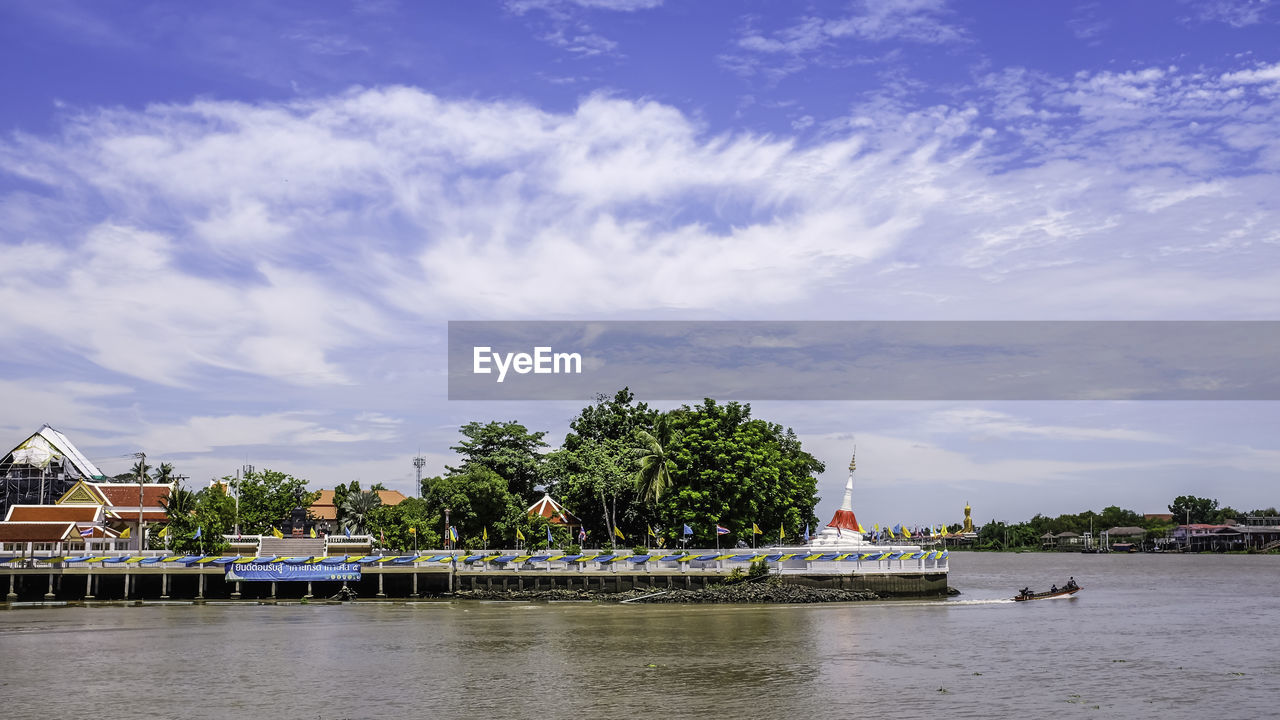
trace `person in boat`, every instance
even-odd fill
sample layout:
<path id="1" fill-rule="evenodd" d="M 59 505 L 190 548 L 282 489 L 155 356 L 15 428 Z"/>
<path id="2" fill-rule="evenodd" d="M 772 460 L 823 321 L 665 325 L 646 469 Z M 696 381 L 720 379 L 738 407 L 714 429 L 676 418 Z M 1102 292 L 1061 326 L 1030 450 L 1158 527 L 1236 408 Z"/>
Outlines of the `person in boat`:
<path id="1" fill-rule="evenodd" d="M 1050 594 L 1060 592 L 1056 584 L 1051 587 Z"/>
<path id="2" fill-rule="evenodd" d="M 1033 593 L 1029 588 L 1029 587 L 1024 587 L 1020 592 L 1021 597 L 1031 597 Z"/>
<path id="3" fill-rule="evenodd" d="M 1064 589 L 1075 589 L 1077 586 L 1073 576 L 1069 578 L 1069 579 Z"/>

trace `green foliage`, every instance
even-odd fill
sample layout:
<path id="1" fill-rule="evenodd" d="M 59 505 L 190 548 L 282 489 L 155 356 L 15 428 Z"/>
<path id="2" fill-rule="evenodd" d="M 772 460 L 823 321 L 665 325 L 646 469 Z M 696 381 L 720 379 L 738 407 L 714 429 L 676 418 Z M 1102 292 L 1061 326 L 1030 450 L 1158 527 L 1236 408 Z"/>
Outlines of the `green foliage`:
<path id="1" fill-rule="evenodd" d="M 817 503 L 816 480 L 825 468 L 822 462 L 803 450 L 795 433 L 776 424 L 752 418 L 750 405 L 733 402 L 721 405 L 708 398 L 696 407 L 685 406 L 671 415 L 673 430 L 670 455 L 677 469 L 672 475 L 672 490 L 656 505 L 653 523 L 667 528 L 668 540 L 676 541 L 684 523 L 695 530 L 691 542 L 709 544 L 715 542 L 714 528 L 717 522 L 730 530 L 730 537 L 747 537 L 754 522 L 767 529 L 782 525 L 792 529 L 818 523 L 813 511 Z"/>
<path id="2" fill-rule="evenodd" d="M 766 576 L 770 574 L 770 569 L 766 560 L 761 559 L 752 562 L 748 570 L 747 575 L 750 578 L 757 578 Z"/>
<path id="3" fill-rule="evenodd" d="M 296 507 L 308 508 L 319 496 L 319 492 L 308 492 L 306 480 L 273 470 L 249 471 L 238 479 L 232 476 L 223 477 L 223 482 L 236 489 L 239 496 L 239 522 L 242 534 L 269 534 L 273 528 L 288 520 L 292 510 Z M 235 511 L 233 502 L 232 516 L 234 524 Z"/>
<path id="4" fill-rule="evenodd" d="M 149 547 L 156 548 L 166 547 L 174 553 L 204 553 L 213 554 L 223 551 L 227 546 L 222 536 L 234 532 L 235 501 L 226 491 L 224 486 L 215 485 L 193 493 L 179 486 L 171 495 L 168 507 L 167 538 L 159 538 L 160 527 L 154 528 L 150 532 Z M 202 530 L 202 537 L 198 540 L 194 536 L 197 530 Z"/>
<path id="5" fill-rule="evenodd" d="M 484 424 L 470 422 L 459 429 L 466 439 L 450 448 L 462 456 L 463 464 L 459 467 L 447 467 L 449 475 L 465 474 L 470 467 L 481 466 L 489 469 L 507 482 L 509 491 L 527 505 L 534 503 L 534 487 L 539 481 L 543 457 L 539 451 L 548 445 L 541 439 L 547 434 L 543 431 L 531 432 L 524 426 L 513 421 L 503 423 L 491 422 Z M 424 483 L 424 498 L 427 489 Z"/>
<path id="6" fill-rule="evenodd" d="M 638 545 L 631 548 L 632 554 L 637 555 L 645 555 L 649 553 L 649 548 L 644 545 Z"/>
<path id="7" fill-rule="evenodd" d="M 638 429 L 635 434 L 638 445 L 635 451 L 639 461 L 639 468 L 635 475 L 637 492 L 642 501 L 651 506 L 656 504 L 672 484 L 672 474 L 676 468 L 675 463 L 671 460 L 669 449 L 675 436 L 671 416 L 666 414 L 656 416 L 653 433 L 643 429 Z"/>
<path id="8" fill-rule="evenodd" d="M 444 509 L 449 508 L 450 523 L 458 528 L 460 547 L 482 547 L 484 530 L 488 531 L 490 548 L 515 543 L 515 530 L 520 527 L 528 539 L 537 540 L 530 533 L 523 501 L 510 491 L 507 481 L 496 472 L 485 465 L 472 464 L 443 477 L 423 478 L 423 519 L 433 531 L 444 532 Z"/>
<path id="9" fill-rule="evenodd" d="M 614 540 L 613 527 L 619 527 L 628 538 L 646 536 L 647 527 L 660 528 L 665 545 L 680 542 L 684 523 L 694 528 L 693 543 L 713 544 L 716 521 L 727 526 L 735 536 L 746 537 L 753 522 L 769 528 L 816 525 L 816 477 L 824 470 L 823 464 L 803 450 L 793 431 L 750 417 L 750 406 L 733 403 L 721 405 L 710 399 L 695 407 L 685 406 L 663 416 L 652 410 L 625 389 L 611 397 L 601 395 L 574 420 L 563 447 L 547 456 L 546 469 L 551 491 L 584 522 L 592 539 L 607 545 Z M 645 480 L 643 459 L 637 463 L 637 447 L 650 459 L 648 467 L 655 475 L 664 469 L 668 479 Z"/>
<path id="10" fill-rule="evenodd" d="M 376 491 L 364 491 L 348 492 L 338 512 L 341 518 L 339 522 L 340 528 L 345 531 L 349 530 L 352 534 L 361 535 L 367 533 L 371 514 L 382 505 L 381 497 Z"/>
<path id="11" fill-rule="evenodd" d="M 1203 498 L 1187 495 L 1177 497 L 1168 507 L 1173 516 L 1175 523 L 1214 523 L 1218 521 L 1218 501 L 1214 499 Z"/>
<path id="12" fill-rule="evenodd" d="M 409 498 L 396 505 L 378 505 L 370 510 L 365 518 L 369 532 L 381 541 L 384 537 L 386 549 L 402 551 L 412 551 L 415 547 L 421 549 L 442 547 L 443 523 L 435 524 L 433 515 L 426 501 L 416 498 Z"/>

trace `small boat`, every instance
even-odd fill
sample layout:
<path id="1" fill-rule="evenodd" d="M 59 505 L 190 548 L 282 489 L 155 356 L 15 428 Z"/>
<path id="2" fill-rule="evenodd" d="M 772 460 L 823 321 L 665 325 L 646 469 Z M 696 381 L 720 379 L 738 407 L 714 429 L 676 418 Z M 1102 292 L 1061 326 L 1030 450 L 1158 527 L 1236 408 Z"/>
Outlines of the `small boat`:
<path id="1" fill-rule="evenodd" d="M 1070 597 L 1081 590 L 1081 586 L 1076 585 L 1051 591 L 1039 593 L 1020 593 L 1012 598 L 1015 602 L 1021 602 L 1033 600 L 1053 599 Z"/>

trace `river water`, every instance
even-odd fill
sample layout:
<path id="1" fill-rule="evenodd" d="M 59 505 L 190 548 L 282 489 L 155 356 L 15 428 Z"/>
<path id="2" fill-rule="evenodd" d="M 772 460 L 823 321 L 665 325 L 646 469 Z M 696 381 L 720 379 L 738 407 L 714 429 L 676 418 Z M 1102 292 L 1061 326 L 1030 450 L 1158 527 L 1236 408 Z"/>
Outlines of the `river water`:
<path id="1" fill-rule="evenodd" d="M 669 606 L 447 602 L 379 605 L 177 606 L 17 609 L 0 613 L 0 718 L 407 718 L 411 717 L 631 719 L 643 717 L 760 718 L 886 717 L 911 718 L 1088 716 L 1093 717 L 1273 717 L 1280 713 L 1280 558 L 1274 556 L 1014 554 L 952 553 L 951 584 L 964 593 L 953 599 L 802 606 Z M 1042 590 L 1073 575 L 1084 589 L 1075 599 L 1014 604 L 1006 599 L 1025 584 Z"/>

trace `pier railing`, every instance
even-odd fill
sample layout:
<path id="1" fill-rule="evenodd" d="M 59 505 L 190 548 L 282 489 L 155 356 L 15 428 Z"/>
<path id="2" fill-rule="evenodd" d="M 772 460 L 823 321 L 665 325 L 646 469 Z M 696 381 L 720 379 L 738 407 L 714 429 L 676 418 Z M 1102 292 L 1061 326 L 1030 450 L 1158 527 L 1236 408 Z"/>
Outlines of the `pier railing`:
<path id="1" fill-rule="evenodd" d="M 377 572 L 387 569 L 435 570 L 483 574 L 487 572 L 518 573 L 560 572 L 597 573 L 641 572 L 660 573 L 699 571 L 703 573 L 727 574 L 736 569 L 746 571 L 752 564 L 763 561 L 772 572 L 784 574 L 842 574 L 946 572 L 949 554 L 943 550 L 835 552 L 772 552 L 768 549 L 753 551 L 690 550 L 677 552 L 657 551 L 647 554 L 600 551 L 574 555 L 549 551 L 531 554 L 520 550 L 490 550 L 477 552 L 441 551 L 300 557 L 256 557 L 252 555 L 176 555 L 163 550 L 62 554 L 52 551 L 30 551 L 18 554 L 0 552 L 0 568 L 55 568 L 94 567 L 126 569 L 132 567 L 167 569 L 216 567 L 245 562 L 282 562 L 292 564 L 328 563 L 352 563 Z"/>

